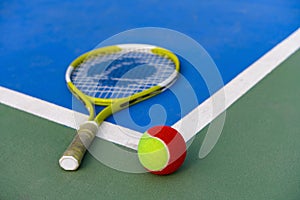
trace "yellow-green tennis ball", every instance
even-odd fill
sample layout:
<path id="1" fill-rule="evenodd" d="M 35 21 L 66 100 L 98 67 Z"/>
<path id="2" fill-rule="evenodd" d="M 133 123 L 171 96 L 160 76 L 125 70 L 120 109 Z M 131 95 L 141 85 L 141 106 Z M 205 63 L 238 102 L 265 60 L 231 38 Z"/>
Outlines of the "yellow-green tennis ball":
<path id="1" fill-rule="evenodd" d="M 180 133 L 174 129 L 168 126 L 155 126 L 150 129 L 144 133 L 139 142 L 138 147 L 138 156 L 141 163 L 148 171 L 154 174 L 161 175 L 171 174 L 177 170 L 183 163 L 185 159 L 186 155 L 186 145 L 184 140 Z"/>

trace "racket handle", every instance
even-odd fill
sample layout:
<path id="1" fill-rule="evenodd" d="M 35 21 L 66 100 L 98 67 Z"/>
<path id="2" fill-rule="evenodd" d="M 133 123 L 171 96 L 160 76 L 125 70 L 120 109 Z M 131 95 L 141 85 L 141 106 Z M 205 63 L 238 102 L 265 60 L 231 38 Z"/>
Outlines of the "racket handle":
<path id="1" fill-rule="evenodd" d="M 62 156 L 59 160 L 59 165 L 65 170 L 69 171 L 73 171 L 77 169 L 78 168 L 85 153 L 87 148 L 89 147 L 95 137 L 96 133 L 97 133 L 98 127 L 97 123 L 93 121 L 87 121 L 81 125 L 78 131 L 78 132 L 69 146 Z"/>

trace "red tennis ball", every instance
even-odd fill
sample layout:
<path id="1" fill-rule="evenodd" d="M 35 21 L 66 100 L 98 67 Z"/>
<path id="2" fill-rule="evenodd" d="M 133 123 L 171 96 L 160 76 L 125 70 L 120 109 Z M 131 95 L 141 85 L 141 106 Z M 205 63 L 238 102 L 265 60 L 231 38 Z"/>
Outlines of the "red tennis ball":
<path id="1" fill-rule="evenodd" d="M 186 144 L 183 138 L 179 132 L 171 127 L 167 126 L 155 126 L 146 131 L 141 138 L 138 145 L 138 156 L 141 163 L 145 168 L 145 169 L 154 174 L 161 175 L 165 175 L 170 174 L 176 171 L 183 163 L 186 157 Z"/>

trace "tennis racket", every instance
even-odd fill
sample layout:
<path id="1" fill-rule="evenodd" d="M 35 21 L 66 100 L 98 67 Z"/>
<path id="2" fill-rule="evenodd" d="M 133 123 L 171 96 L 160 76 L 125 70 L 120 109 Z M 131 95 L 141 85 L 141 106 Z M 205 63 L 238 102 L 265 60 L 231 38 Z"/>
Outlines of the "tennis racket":
<path id="1" fill-rule="evenodd" d="M 66 80 L 68 88 L 76 97 L 82 101 L 89 112 L 89 117 L 87 121 L 80 125 L 76 135 L 71 143 L 60 159 L 59 164 L 65 170 L 77 170 L 86 151 L 94 139 L 100 125 L 107 117 L 125 108 L 154 96 L 160 93 L 170 86 L 177 78 L 179 71 L 179 61 L 176 55 L 166 49 L 150 45 L 138 44 L 120 44 L 122 45 L 110 46 L 93 50 L 80 56 L 71 63 L 66 72 Z M 106 106 L 96 115 L 94 105 Z"/>

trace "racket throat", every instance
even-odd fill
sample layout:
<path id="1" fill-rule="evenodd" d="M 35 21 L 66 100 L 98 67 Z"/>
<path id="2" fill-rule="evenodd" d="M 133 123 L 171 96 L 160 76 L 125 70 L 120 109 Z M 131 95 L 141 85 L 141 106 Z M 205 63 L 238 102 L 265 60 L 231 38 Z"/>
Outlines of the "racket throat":
<path id="1" fill-rule="evenodd" d="M 120 111 L 130 106 L 145 100 L 154 96 L 160 93 L 164 90 L 164 87 L 161 87 L 156 90 L 151 92 L 152 93 L 147 93 L 143 95 L 136 96 L 134 95 L 130 97 L 120 100 L 114 102 L 110 105 L 103 109 L 96 117 L 94 121 L 99 125 L 107 118 L 111 115 Z"/>

